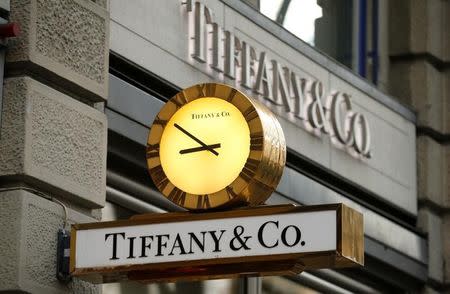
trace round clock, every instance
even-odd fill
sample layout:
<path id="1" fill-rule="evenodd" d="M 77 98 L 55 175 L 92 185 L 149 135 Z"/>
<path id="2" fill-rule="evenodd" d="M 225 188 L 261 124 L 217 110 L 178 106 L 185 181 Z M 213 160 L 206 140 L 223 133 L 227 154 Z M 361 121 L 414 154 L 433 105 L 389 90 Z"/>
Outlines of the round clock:
<path id="1" fill-rule="evenodd" d="M 208 83 L 193 86 L 182 91 L 173 97 L 165 104 L 156 117 L 150 130 L 147 147 L 147 162 L 150 174 L 157 188 L 170 200 L 178 205 L 190 210 L 201 210 L 262 204 L 271 194 L 280 180 L 285 163 L 286 153 L 285 142 L 281 127 L 275 116 L 263 105 L 231 87 L 221 84 Z"/>

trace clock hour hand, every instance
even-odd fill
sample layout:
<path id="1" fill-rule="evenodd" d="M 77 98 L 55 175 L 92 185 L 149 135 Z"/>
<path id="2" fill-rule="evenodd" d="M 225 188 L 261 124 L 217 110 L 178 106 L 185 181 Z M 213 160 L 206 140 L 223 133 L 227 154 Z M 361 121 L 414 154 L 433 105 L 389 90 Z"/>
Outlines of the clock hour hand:
<path id="1" fill-rule="evenodd" d="M 182 154 L 191 153 L 200 151 L 209 150 L 206 147 L 202 146 L 200 147 L 191 148 L 180 150 L 180 152 L 178 153 Z M 221 146 L 221 144 L 219 143 L 217 144 L 208 145 L 206 146 L 212 149 L 220 148 Z"/>
<path id="2" fill-rule="evenodd" d="M 177 124 L 175 122 L 174 126 L 189 137 L 198 143 L 202 146 L 207 150 L 214 154 L 214 155 L 218 156 L 219 154 L 219 153 L 194 136 L 183 128 Z"/>

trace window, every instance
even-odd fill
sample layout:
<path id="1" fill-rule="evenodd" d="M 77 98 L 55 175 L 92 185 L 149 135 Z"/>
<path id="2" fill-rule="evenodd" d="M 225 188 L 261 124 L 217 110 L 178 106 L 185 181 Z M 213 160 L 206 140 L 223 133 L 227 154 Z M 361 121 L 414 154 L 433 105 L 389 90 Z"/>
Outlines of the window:
<path id="1" fill-rule="evenodd" d="M 379 0 L 260 0 L 258 1 L 245 1 L 255 7 L 263 14 L 284 27 L 297 37 L 326 54 L 365 78 L 371 80 L 374 84 L 378 84 L 379 71 Z"/>

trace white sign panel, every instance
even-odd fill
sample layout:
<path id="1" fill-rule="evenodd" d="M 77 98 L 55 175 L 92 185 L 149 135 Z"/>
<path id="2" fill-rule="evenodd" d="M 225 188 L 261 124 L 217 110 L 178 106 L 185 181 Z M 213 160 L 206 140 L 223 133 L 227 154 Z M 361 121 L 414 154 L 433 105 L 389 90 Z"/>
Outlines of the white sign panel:
<path id="1" fill-rule="evenodd" d="M 142 264 L 147 264 L 236 257 L 316 252 L 336 250 L 337 237 L 336 211 L 305 212 L 272 215 L 217 219 L 151 224 L 82 230 L 77 231 L 76 238 L 75 268 L 81 268 L 109 267 Z"/>

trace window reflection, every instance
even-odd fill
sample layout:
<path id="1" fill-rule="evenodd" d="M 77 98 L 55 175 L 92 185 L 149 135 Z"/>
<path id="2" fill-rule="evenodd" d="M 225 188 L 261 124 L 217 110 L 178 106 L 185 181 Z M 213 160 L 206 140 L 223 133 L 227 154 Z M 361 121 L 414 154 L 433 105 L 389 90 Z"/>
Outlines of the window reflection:
<path id="1" fill-rule="evenodd" d="M 278 23 L 297 36 L 306 42 L 312 45 L 315 45 L 315 23 L 317 19 L 322 17 L 322 8 L 318 5 L 316 0 L 260 0 L 260 11 L 267 16 Z"/>
<path id="2" fill-rule="evenodd" d="M 386 36 L 381 35 L 380 29 L 385 26 L 386 20 L 380 17 L 379 11 L 381 6 L 379 0 L 244 0 L 262 13 L 288 30 L 297 37 L 356 72 L 361 76 L 370 79 L 376 85 L 379 79 L 386 79 L 380 75 L 380 62 L 382 58 L 385 65 L 386 56 L 382 57 L 380 43 L 386 46 Z"/>

